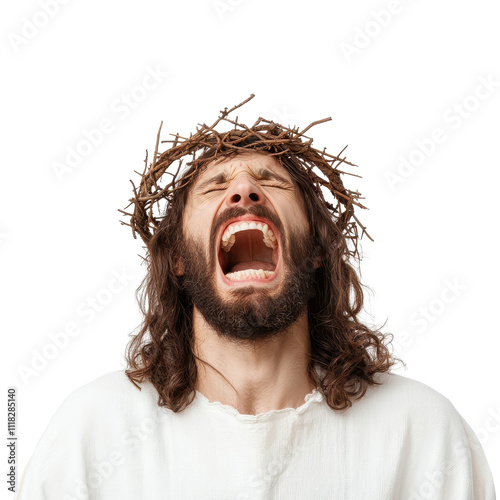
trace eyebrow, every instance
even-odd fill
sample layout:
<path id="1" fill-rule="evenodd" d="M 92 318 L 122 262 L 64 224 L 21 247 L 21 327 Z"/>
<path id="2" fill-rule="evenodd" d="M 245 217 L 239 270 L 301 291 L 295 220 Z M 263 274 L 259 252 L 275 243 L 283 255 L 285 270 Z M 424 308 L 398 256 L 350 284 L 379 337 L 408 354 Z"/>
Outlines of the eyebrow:
<path id="1" fill-rule="evenodd" d="M 256 175 L 259 180 L 266 180 L 273 179 L 281 183 L 289 185 L 290 181 L 276 173 L 266 168 L 262 167 L 257 171 Z M 210 185 L 214 183 L 219 184 L 223 183 L 227 181 L 227 170 L 219 173 L 213 177 L 203 182 L 195 188 L 196 192 L 201 191 Z"/>

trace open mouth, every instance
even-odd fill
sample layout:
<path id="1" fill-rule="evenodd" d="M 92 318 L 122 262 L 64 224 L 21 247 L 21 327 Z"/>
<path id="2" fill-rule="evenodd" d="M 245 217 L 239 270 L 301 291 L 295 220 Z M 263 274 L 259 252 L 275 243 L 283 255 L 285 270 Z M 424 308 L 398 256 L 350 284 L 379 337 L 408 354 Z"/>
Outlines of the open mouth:
<path id="1" fill-rule="evenodd" d="M 218 260 L 222 273 L 223 280 L 228 284 L 244 281 L 254 281 L 269 282 L 275 279 L 277 275 L 279 260 L 279 235 L 274 227 L 267 221 L 255 219 L 237 220 L 227 225 L 222 233 L 218 248 Z"/>

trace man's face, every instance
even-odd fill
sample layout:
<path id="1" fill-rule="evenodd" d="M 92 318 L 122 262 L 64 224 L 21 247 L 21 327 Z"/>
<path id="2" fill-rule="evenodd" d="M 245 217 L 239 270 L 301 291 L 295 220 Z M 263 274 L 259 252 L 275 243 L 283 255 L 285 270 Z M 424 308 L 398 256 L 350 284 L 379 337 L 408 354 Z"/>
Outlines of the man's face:
<path id="1" fill-rule="evenodd" d="M 302 198 L 287 171 L 272 156 L 249 152 L 208 166 L 198 177 L 190 189 L 184 214 L 180 274 L 184 274 L 184 288 L 207 323 L 221 335 L 235 339 L 259 339 L 270 338 L 283 331 L 297 320 L 314 293 L 314 269 L 318 264 L 314 257 L 314 248 L 309 236 L 309 227 Z"/>

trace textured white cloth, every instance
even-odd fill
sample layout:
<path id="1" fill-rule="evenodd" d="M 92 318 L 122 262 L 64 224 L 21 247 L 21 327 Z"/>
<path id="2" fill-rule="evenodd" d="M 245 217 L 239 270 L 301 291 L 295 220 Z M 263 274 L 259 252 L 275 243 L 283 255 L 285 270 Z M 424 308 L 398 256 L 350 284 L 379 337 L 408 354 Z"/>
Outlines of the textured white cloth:
<path id="1" fill-rule="evenodd" d="M 71 393 L 64 401 L 52 418 L 23 474 L 15 500 L 133 500 L 260 499 L 305 500 L 416 500 L 425 499 L 468 500 L 495 500 L 495 494 L 491 472 L 480 444 L 473 431 L 447 398 L 424 384 L 397 374 L 378 375 L 383 385 L 369 388 L 365 396 L 342 414 L 332 410 L 318 391 L 312 391 L 300 407 L 271 411 L 257 415 L 242 415 L 232 407 L 208 401 L 200 392 L 184 411 L 175 413 L 157 405 L 158 394 L 150 383 L 143 383 L 141 392 L 128 380 L 122 369 L 104 375 Z"/>

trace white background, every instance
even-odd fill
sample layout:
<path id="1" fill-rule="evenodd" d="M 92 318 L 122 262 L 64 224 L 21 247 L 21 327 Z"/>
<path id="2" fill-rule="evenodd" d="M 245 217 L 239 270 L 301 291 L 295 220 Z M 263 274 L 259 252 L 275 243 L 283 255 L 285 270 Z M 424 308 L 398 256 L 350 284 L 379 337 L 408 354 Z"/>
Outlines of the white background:
<path id="1" fill-rule="evenodd" d="M 359 166 L 350 170 L 364 178 L 344 177 L 345 186 L 362 191 L 368 209 L 357 213 L 375 241 L 363 240 L 362 280 L 374 290 L 366 299 L 374 323 L 395 334 L 396 349 L 409 368 L 395 371 L 425 383 L 448 397 L 480 437 L 498 488 L 500 481 L 500 405 L 498 365 L 498 212 L 500 87 L 498 5 L 492 1 L 385 0 L 354 2 L 262 0 L 102 2 L 73 0 L 56 6 L 48 18 L 37 1 L 11 2 L 2 16 L 2 141 L 0 244 L 4 391 L 10 385 L 18 387 L 18 449 L 21 472 L 53 413 L 70 392 L 105 373 L 122 368 L 124 347 L 140 320 L 134 293 L 144 274 L 141 241 L 133 239 L 130 228 L 119 223 L 119 208 L 125 208 L 131 195 L 130 178 L 137 182 L 147 148 L 152 153 L 159 124 L 163 120 L 163 140 L 170 133 L 190 134 L 199 122 L 212 123 L 221 109 L 235 105 L 253 93 L 257 96 L 236 115 L 251 124 L 260 116 L 303 128 L 315 120 L 331 116 L 333 120 L 310 130 L 316 145 L 335 155 L 347 144 L 346 158 Z M 20 376 L 20 366 L 31 367 L 34 358 L 72 321 L 80 332 L 29 378 Z M 66 156 L 106 119 L 111 124 L 99 144 L 93 145 L 79 164 L 58 176 L 54 165 L 66 163 Z M 91 318 L 88 298 L 104 297 L 113 273 L 121 273 L 126 284 Z M 149 70 L 157 73 L 155 88 L 139 89 Z M 430 144 L 435 129 L 441 129 L 441 143 Z M 427 144 L 427 155 L 418 152 L 417 141 Z M 402 171 L 402 157 L 414 163 Z"/>

